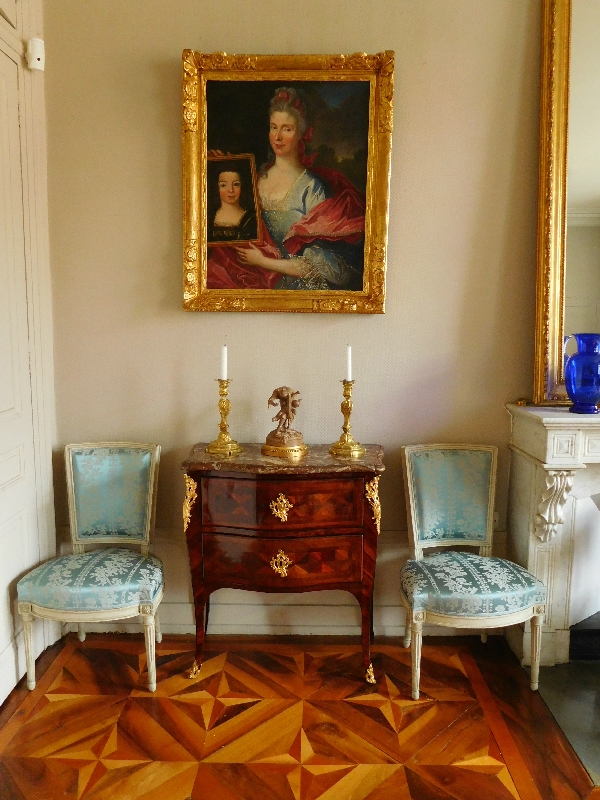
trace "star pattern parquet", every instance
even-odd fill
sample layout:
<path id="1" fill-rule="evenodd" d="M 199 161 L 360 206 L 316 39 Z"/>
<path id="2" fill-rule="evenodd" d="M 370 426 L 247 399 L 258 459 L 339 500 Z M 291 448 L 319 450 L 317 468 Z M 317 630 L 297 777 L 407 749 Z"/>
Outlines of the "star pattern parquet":
<path id="1" fill-rule="evenodd" d="M 484 646 L 448 640 L 423 646 L 421 700 L 411 700 L 410 652 L 390 644 L 373 645 L 376 686 L 364 683 L 360 647 L 351 644 L 289 643 L 209 638 L 200 674 L 192 681 L 185 675 L 193 657 L 190 640 L 174 637 L 157 647 L 157 692 L 146 691 L 144 641 L 132 636 L 91 636 L 83 643 L 70 636 L 58 656 L 0 729 L 0 800 L 256 800 L 580 800 L 591 797 L 592 784 L 539 697 L 528 690 L 527 678 L 501 641 Z"/>

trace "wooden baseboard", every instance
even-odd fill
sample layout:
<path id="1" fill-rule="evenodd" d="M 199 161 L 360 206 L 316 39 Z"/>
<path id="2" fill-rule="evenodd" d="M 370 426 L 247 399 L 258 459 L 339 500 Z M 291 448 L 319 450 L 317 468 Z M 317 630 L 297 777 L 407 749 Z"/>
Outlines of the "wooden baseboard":
<path id="1" fill-rule="evenodd" d="M 317 601 L 316 592 L 312 603 L 307 602 L 308 594 L 278 596 L 286 601 L 279 604 L 272 596 L 264 601 L 264 595 L 260 595 L 260 602 L 249 603 L 211 602 L 208 633 L 214 635 L 279 636 L 339 636 L 360 637 L 360 612 L 350 596 L 347 604 L 329 604 Z M 194 635 L 195 629 L 192 604 L 184 603 L 163 603 L 159 607 L 161 629 L 164 634 Z M 376 636 L 392 639 L 404 636 L 405 611 L 393 606 L 376 606 L 374 610 L 374 630 Z M 90 632 L 116 632 L 139 633 L 142 625 L 136 620 L 117 623 L 95 623 L 85 627 Z M 424 636 L 480 635 L 478 630 L 467 630 L 428 625 L 424 627 Z M 77 630 L 75 625 L 64 626 L 64 632 Z M 243 592 L 248 599 L 251 593 Z"/>
<path id="2" fill-rule="evenodd" d="M 24 648 L 22 641 L 23 637 L 21 632 L 8 644 L 0 655 L 0 702 L 3 702 L 9 695 L 25 670 Z"/>

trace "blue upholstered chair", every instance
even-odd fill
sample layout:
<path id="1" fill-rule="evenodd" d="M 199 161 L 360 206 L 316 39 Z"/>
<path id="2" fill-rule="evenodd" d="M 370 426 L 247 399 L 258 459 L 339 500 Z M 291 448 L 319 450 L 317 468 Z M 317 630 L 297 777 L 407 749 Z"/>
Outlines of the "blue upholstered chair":
<path id="1" fill-rule="evenodd" d="M 77 623 L 80 641 L 85 639 L 85 623 L 116 621 L 140 615 L 144 626 L 149 690 L 156 690 L 155 640 L 162 641 L 156 610 L 162 598 L 164 583 L 162 562 L 147 552 L 154 525 L 156 494 L 160 449 L 159 445 L 122 442 L 109 443 L 67 444 L 65 451 L 70 526 L 73 554 L 52 559 L 32 570 L 18 582 L 18 608 L 23 620 L 27 668 L 27 684 L 29 689 L 35 688 L 35 664 L 32 639 L 34 617 Z M 94 548 L 85 552 L 88 545 Z"/>
<path id="2" fill-rule="evenodd" d="M 497 448 L 483 445 L 419 445 L 402 448 L 402 457 L 410 536 L 414 557 L 406 562 L 401 571 L 401 599 L 407 611 L 404 647 L 412 646 L 412 697 L 419 699 L 420 667 L 423 623 L 429 623 L 456 628 L 486 629 L 507 626 L 531 620 L 531 688 L 537 690 L 541 641 L 541 624 L 545 611 L 546 590 L 544 585 L 522 567 L 509 561 L 491 556 L 492 544 Z M 427 548 L 436 548 L 442 551 L 428 556 L 422 555 Z M 464 546 L 475 546 L 479 553 L 464 552 Z M 458 546 L 463 547 L 463 551 L 448 550 Z"/>

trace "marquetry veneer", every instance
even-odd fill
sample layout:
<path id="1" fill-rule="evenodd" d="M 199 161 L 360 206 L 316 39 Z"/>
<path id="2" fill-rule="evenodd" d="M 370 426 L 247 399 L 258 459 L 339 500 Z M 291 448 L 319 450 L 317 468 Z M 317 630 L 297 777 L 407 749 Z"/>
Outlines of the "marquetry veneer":
<path id="1" fill-rule="evenodd" d="M 258 444 L 243 444 L 243 453 L 230 459 L 207 454 L 204 444 L 197 444 L 183 465 L 187 487 L 184 515 L 196 614 L 196 668 L 201 662 L 207 618 L 207 605 L 210 594 L 220 588 L 234 588 L 268 592 L 299 592 L 332 589 L 346 590 L 356 596 L 361 608 L 361 638 L 367 681 L 374 682 L 370 653 L 373 585 L 380 519 L 380 509 L 377 490 L 379 475 L 383 470 L 383 448 L 370 444 L 362 458 L 344 459 L 331 456 L 326 446 L 311 446 L 307 457 L 296 463 L 262 456 Z"/>
<path id="2" fill-rule="evenodd" d="M 208 637 L 200 673 L 192 681 L 182 672 L 193 656 L 193 644 L 184 637 L 166 635 L 157 648 L 157 692 L 148 692 L 144 640 L 136 635 L 90 634 L 83 643 L 71 634 L 51 654 L 48 649 L 37 663 L 38 681 L 33 692 L 18 687 L 0 710 L 0 798 L 9 800 L 315 800 L 600 800 L 600 785 L 596 789 L 538 693 L 530 692 L 526 675 L 499 635 L 482 645 L 476 637 L 433 637 L 423 645 L 421 699 L 411 700 L 411 661 L 409 652 L 397 644 L 378 642 L 371 646 L 378 684 L 363 683 L 361 649 L 343 637 Z"/>

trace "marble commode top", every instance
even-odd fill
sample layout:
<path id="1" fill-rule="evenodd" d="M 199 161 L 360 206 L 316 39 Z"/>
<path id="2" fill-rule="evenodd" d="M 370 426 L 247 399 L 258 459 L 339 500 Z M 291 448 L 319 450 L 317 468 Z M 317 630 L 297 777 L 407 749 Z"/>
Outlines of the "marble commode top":
<path id="1" fill-rule="evenodd" d="M 195 471 L 248 472 L 259 474 L 311 474 L 315 473 L 384 472 L 383 447 L 379 445 L 364 445 L 366 452 L 361 458 L 343 458 L 332 456 L 329 452 L 329 445 L 308 445 L 308 454 L 303 459 L 296 461 L 264 456 L 261 453 L 261 444 L 255 443 L 250 444 L 242 443 L 243 452 L 237 456 L 226 457 L 205 452 L 208 443 L 198 443 L 193 447 L 187 460 L 183 462 L 182 467 L 186 472 Z"/>

